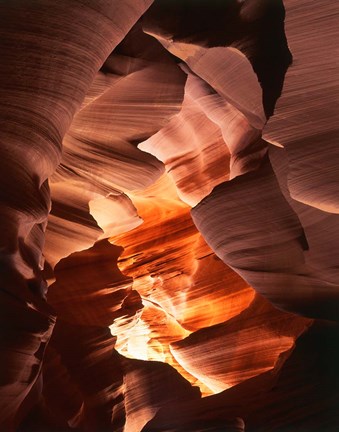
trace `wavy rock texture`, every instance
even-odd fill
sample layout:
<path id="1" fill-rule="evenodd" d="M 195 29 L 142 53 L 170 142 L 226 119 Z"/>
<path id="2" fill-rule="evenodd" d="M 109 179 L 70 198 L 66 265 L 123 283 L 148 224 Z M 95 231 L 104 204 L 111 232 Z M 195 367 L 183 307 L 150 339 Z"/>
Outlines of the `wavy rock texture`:
<path id="1" fill-rule="evenodd" d="M 285 81 L 284 90 L 277 107 L 276 114 L 269 122 L 265 130 L 265 138 L 284 147 L 289 159 L 288 184 L 290 194 L 293 199 L 329 213 L 338 214 L 338 176 L 337 171 L 338 157 L 336 146 L 338 134 L 338 122 L 339 116 L 337 103 L 338 85 L 338 65 L 328 53 L 336 49 L 338 36 L 336 22 L 338 10 L 334 2 L 326 1 L 310 12 L 305 10 L 307 3 L 290 0 L 285 2 L 286 12 L 286 32 L 294 58 L 294 65 L 287 73 Z"/>
<path id="2" fill-rule="evenodd" d="M 323 277 L 324 267 L 331 266 L 330 262 L 324 262 L 323 250 L 315 250 L 308 244 L 307 237 L 297 215 L 285 200 L 269 161 L 268 158 L 257 171 L 237 178 L 231 182 L 220 185 L 191 212 L 199 230 L 204 234 L 207 241 L 216 252 L 218 256 L 239 272 L 251 285 L 268 298 L 279 308 L 316 318 L 338 319 L 339 288 L 336 282 Z M 320 254 L 318 271 L 306 262 L 306 256 L 312 256 Z M 226 229 L 217 228 L 226 225 Z"/>
<path id="3" fill-rule="evenodd" d="M 3 228 L 0 240 L 0 315 L 1 327 L 0 424 L 3 431 L 91 431 L 151 432 L 336 431 L 338 427 L 338 319 L 339 315 L 337 169 L 335 100 L 337 85 L 332 51 L 335 47 L 337 6 L 328 0 L 312 6 L 306 1 L 233 0 L 219 1 L 195 0 L 115 1 L 18 0 L 0 3 L 1 39 L 0 220 Z"/>
<path id="4" fill-rule="evenodd" d="M 1 406 L 2 418 L 6 428 L 11 428 L 13 416 L 31 389 L 39 374 L 43 353 L 55 320 L 53 313 L 43 300 L 44 284 L 41 277 L 43 236 L 50 204 L 46 179 L 53 173 L 61 157 L 61 142 L 97 71 L 115 46 L 121 41 L 131 27 L 150 4 L 142 1 L 136 5 L 102 1 L 96 2 L 76 2 L 37 0 L 32 2 L 16 1 L 10 4 L 1 3 L 1 120 L 1 223 L 6 233 L 1 239 L 1 303 L 4 310 L 9 302 L 13 303 L 12 313 L 23 308 L 28 320 L 36 323 L 31 330 L 29 326 L 17 327 L 12 318 L 4 321 L 9 327 L 14 345 L 5 342 L 2 369 L 7 371 L 1 386 Z"/>
<path id="5" fill-rule="evenodd" d="M 160 410 L 153 420 L 147 424 L 143 431 L 179 431 L 188 430 L 194 422 L 197 426 L 194 430 L 200 430 L 198 425 L 208 424 L 208 428 L 201 430 L 221 431 L 223 427 L 226 429 L 228 415 L 241 415 L 246 425 L 246 430 L 253 431 L 289 431 L 306 430 L 315 432 L 321 430 L 336 431 L 338 423 L 338 393 L 337 389 L 338 377 L 337 369 L 338 353 L 336 345 L 338 341 L 338 326 L 327 323 L 317 323 L 305 334 L 298 339 L 295 349 L 286 362 L 282 361 L 277 364 L 274 370 L 259 375 L 216 395 L 202 399 L 194 405 L 190 403 L 169 405 L 164 409 Z"/>

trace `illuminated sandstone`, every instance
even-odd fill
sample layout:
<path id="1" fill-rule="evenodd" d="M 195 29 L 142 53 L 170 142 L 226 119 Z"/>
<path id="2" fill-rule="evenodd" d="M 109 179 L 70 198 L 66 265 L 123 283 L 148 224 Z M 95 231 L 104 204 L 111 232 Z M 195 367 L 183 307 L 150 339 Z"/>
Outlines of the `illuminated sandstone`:
<path id="1" fill-rule="evenodd" d="M 307 1 L 235 0 L 212 2 L 208 0 L 157 0 L 115 1 L 17 0 L 0 4 L 0 99 L 0 197 L 0 322 L 1 326 L 0 429 L 6 431 L 52 431 L 191 432 L 307 430 L 313 432 L 337 430 L 338 309 L 338 182 L 336 142 L 336 2 L 324 1 L 311 6 Z"/>

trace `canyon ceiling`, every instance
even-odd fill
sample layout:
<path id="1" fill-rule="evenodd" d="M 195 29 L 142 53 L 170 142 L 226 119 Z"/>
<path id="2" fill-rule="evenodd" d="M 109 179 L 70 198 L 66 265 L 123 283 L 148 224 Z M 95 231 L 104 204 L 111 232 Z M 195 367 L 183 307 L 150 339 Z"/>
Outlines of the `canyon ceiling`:
<path id="1" fill-rule="evenodd" d="M 339 8 L 335 1 L 267 0 L 0 0 L 0 430 L 6 432 L 120 431 L 125 432 L 208 432 L 277 431 L 322 432 L 339 430 L 339 155 L 338 144 L 339 106 Z"/>

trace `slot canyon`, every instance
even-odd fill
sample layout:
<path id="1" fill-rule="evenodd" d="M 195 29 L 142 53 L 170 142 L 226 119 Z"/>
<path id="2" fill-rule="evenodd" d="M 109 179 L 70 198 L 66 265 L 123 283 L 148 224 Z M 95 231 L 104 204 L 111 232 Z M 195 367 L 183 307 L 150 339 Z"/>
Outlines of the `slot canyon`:
<path id="1" fill-rule="evenodd" d="M 0 432 L 337 432 L 339 428 L 339 8 L 336 1 L 278 0 L 0 0 Z"/>

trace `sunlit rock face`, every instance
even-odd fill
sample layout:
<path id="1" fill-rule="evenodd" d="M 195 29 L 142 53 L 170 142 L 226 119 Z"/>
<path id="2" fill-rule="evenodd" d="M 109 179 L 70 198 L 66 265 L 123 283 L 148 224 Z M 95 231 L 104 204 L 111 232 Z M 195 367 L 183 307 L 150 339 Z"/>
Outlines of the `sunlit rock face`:
<path id="1" fill-rule="evenodd" d="M 17 0 L 0 4 L 1 38 L 0 220 L 3 228 L 0 238 L 0 317 L 1 326 L 0 387 L 0 429 L 6 431 L 94 431 L 149 432 L 338 431 L 338 341 L 339 294 L 338 277 L 338 191 L 336 79 L 335 60 L 338 6 L 328 0 L 312 5 L 305 1 L 233 0 L 153 0 L 115 1 Z"/>

